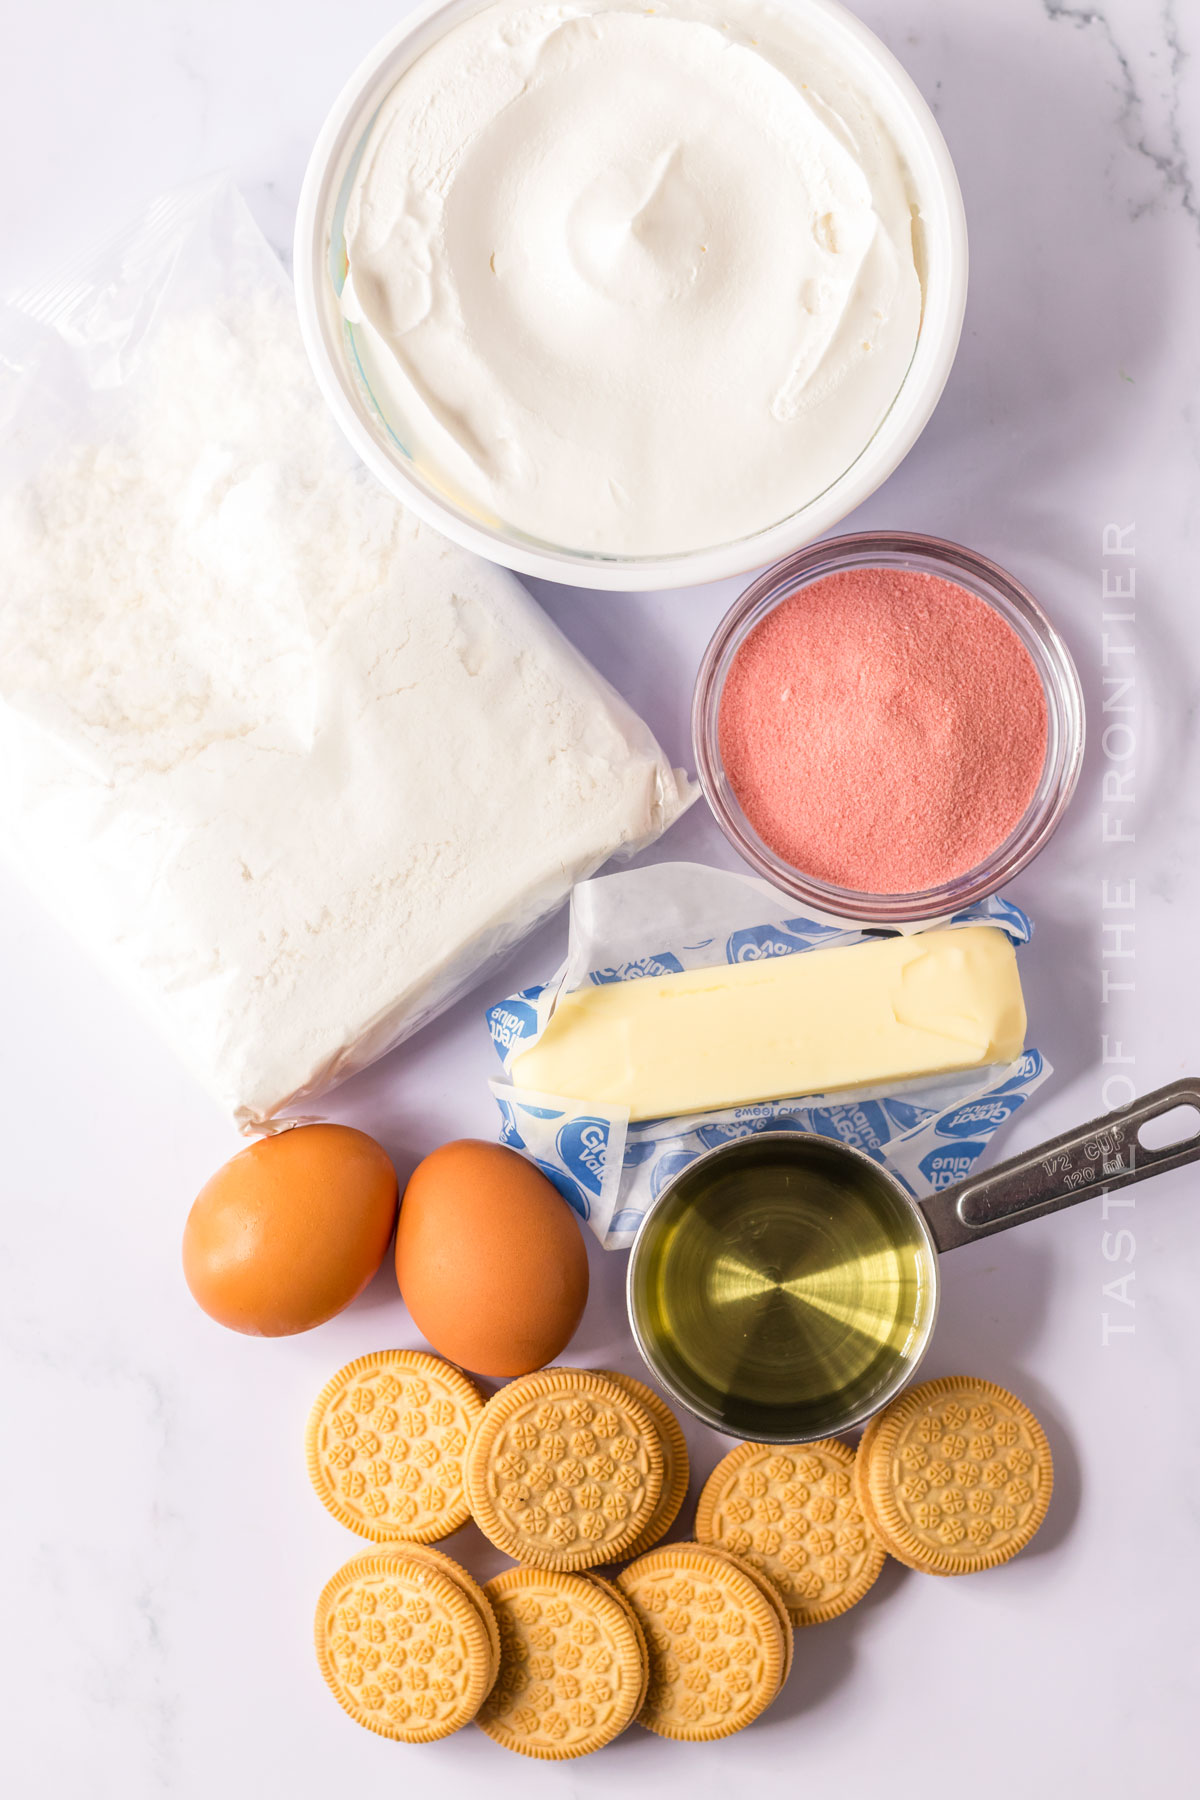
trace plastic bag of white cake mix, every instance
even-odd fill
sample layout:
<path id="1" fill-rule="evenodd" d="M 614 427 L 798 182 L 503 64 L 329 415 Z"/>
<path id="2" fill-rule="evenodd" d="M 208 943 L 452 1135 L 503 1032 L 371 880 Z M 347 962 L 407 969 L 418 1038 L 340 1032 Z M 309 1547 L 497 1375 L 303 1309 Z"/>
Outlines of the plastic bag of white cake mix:
<path id="1" fill-rule="evenodd" d="M 514 577 L 456 548 L 409 516 L 357 463 L 327 414 L 305 360 L 285 274 L 233 188 L 221 178 L 164 196 L 128 231 L 51 282 L 0 305 L 0 838 L 26 879 L 109 971 L 244 1128 L 253 1129 L 368 1064 L 441 1010 L 608 857 L 652 842 L 692 797 L 641 721 L 551 624 Z"/>
<path id="2" fill-rule="evenodd" d="M 508 1078 L 490 1083 L 501 1113 L 501 1140 L 533 1158 L 608 1249 L 631 1245 L 643 1215 L 664 1185 L 704 1151 L 736 1138 L 768 1130 L 804 1130 L 838 1139 L 873 1156 L 917 1196 L 950 1185 L 968 1175 L 995 1133 L 1052 1071 L 1037 1049 L 1027 1049 L 1015 1063 L 895 1084 L 796 1097 L 666 1119 L 631 1122 L 626 1109 L 608 1108 L 517 1087 Z M 584 882 L 572 894 L 568 958 L 552 980 L 501 1001 L 487 1011 L 488 1026 L 505 1071 L 541 1037 L 560 995 L 588 984 L 612 983 L 862 942 L 872 935 L 844 922 L 796 915 L 795 901 L 759 878 L 693 864 L 665 863 Z M 930 921 L 918 929 L 988 924 L 1002 928 L 1017 947 L 1030 939 L 1031 921 L 1017 908 L 997 895 L 947 919 Z"/>

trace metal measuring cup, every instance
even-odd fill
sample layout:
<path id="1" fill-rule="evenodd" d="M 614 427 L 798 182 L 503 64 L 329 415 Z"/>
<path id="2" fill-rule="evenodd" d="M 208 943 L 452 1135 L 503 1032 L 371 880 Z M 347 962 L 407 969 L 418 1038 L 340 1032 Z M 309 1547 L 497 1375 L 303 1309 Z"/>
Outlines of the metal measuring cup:
<path id="1" fill-rule="evenodd" d="M 813 1133 L 758 1132 L 714 1148 L 692 1162 L 665 1186 L 646 1215 L 630 1255 L 626 1301 L 633 1335 L 646 1364 L 677 1403 L 727 1435 L 762 1442 L 799 1443 L 850 1430 L 881 1410 L 913 1379 L 935 1328 L 940 1286 L 939 1254 L 1200 1158 L 1200 1130 L 1159 1148 L 1147 1148 L 1138 1135 L 1148 1122 L 1183 1105 L 1200 1110 L 1200 1079 L 1189 1078 L 1169 1084 L 1129 1105 L 919 1201 L 865 1152 Z M 793 1231 L 787 1268 L 764 1260 L 755 1265 L 754 1204 L 738 1195 L 770 1192 L 776 1218 Z M 862 1209 L 876 1245 L 866 1263 L 848 1253 L 838 1234 L 851 1206 Z M 701 1208 L 711 1221 L 703 1238 L 695 1221 Z M 787 1399 L 768 1398 L 794 1381 Z"/>

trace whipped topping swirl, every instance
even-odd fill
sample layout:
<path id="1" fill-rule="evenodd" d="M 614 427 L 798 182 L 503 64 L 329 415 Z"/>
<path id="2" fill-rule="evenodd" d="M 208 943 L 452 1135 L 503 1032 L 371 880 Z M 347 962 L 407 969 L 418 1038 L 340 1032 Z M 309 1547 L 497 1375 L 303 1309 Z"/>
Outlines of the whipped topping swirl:
<path id="1" fill-rule="evenodd" d="M 349 270 L 342 298 L 368 382 L 388 421 L 427 481 L 468 512 L 554 546 L 615 556 L 677 554 L 739 539 L 792 515 L 843 474 L 868 443 L 900 389 L 916 344 L 923 295 L 914 253 L 912 184 L 883 119 L 845 63 L 825 14 L 744 0 L 668 0 L 648 8 L 606 0 L 540 6 L 502 0 L 452 28 L 403 73 L 379 111 L 354 180 L 344 222 Z"/>

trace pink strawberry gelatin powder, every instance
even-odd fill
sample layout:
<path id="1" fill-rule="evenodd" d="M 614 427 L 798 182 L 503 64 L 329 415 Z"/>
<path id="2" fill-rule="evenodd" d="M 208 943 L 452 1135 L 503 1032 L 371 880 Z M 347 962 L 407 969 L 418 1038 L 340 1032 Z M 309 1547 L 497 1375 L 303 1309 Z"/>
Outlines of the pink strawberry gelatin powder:
<path id="1" fill-rule="evenodd" d="M 830 574 L 785 599 L 750 633 L 732 660 L 719 706 L 719 744 L 726 775 L 747 820 L 779 858 L 810 877 L 858 892 L 896 895 L 937 887 L 972 870 L 998 847 L 1022 819 L 1038 787 L 1048 742 L 1045 692 L 1031 656 L 1011 626 L 993 608 L 958 584 L 929 574 L 870 567 Z"/>

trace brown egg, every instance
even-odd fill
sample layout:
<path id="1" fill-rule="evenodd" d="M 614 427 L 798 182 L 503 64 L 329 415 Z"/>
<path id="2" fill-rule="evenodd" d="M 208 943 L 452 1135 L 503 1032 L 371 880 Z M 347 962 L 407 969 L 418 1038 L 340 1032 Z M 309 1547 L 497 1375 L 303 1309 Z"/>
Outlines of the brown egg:
<path id="1" fill-rule="evenodd" d="M 294 1127 L 261 1139 L 232 1157 L 205 1185 L 192 1206 L 183 1237 L 183 1267 L 188 1286 L 202 1309 L 224 1326 L 249 1334 L 274 1337 L 298 1333 L 323 1323 L 347 1306 L 371 1280 L 387 1250 L 396 1214 L 398 1183 L 390 1158 L 375 1140 L 352 1127 L 326 1123 Z"/>
<path id="2" fill-rule="evenodd" d="M 582 1232 L 568 1204 L 532 1163 L 512 1150 L 476 1139 L 447 1143 L 424 1159 L 412 1174 L 402 1200 L 396 1240 L 396 1270 L 401 1293 L 419 1330 L 436 1351 L 467 1369 L 489 1377 L 511 1377 L 541 1368 L 559 1355 L 576 1331 L 588 1297 L 588 1260 Z"/>

